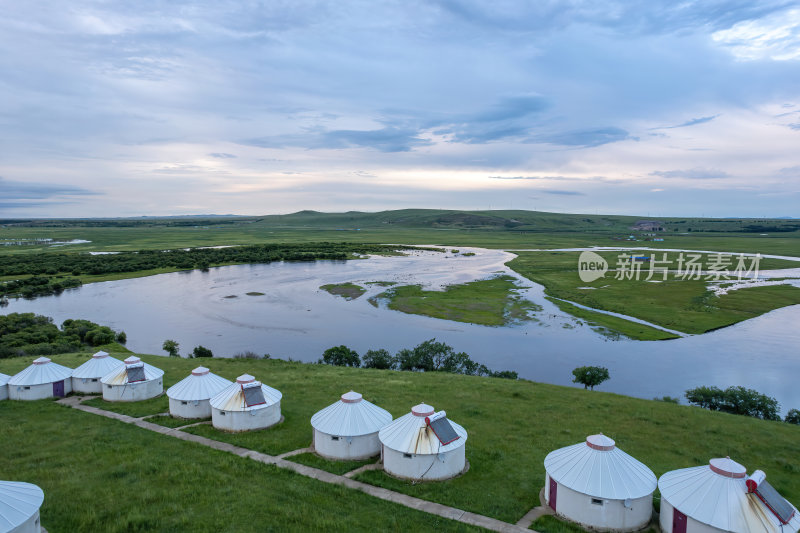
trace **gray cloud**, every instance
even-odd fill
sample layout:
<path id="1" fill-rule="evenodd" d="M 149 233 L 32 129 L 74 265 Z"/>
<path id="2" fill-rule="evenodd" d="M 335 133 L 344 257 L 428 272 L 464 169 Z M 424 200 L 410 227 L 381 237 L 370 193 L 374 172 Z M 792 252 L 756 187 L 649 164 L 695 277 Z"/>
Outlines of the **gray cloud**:
<path id="1" fill-rule="evenodd" d="M 585 193 L 577 191 L 566 190 L 552 189 L 538 189 L 538 191 L 547 194 L 555 195 L 572 196 L 585 196 Z"/>
<path id="2" fill-rule="evenodd" d="M 0 177 L 0 197 L 4 200 L 39 200 L 60 198 L 74 196 L 87 196 L 100 194 L 97 192 L 88 190 L 84 188 L 75 186 L 55 184 L 13 181 Z"/>
<path id="3" fill-rule="evenodd" d="M 792 123 L 788 124 L 788 127 L 793 130 L 800 130 L 800 123 Z"/>
<path id="4" fill-rule="evenodd" d="M 675 125 L 656 127 L 658 128 L 653 128 L 654 130 L 661 129 L 671 129 L 687 127 L 707 123 L 715 119 L 721 115 L 718 114 L 716 115 L 708 116 L 690 119 L 690 120 Z"/>
<path id="5" fill-rule="evenodd" d="M 696 169 L 660 171 L 653 171 L 648 175 L 665 178 L 700 179 L 698 180 L 730 178 L 730 174 L 724 171 L 715 169 L 711 169 L 695 168 Z"/>
<path id="6" fill-rule="evenodd" d="M 616 127 L 607 127 L 603 128 L 591 129 L 548 134 L 542 134 L 531 137 L 525 142 L 536 143 L 544 143 L 564 146 L 587 147 L 594 147 L 610 143 L 624 141 L 632 138 L 626 130 Z"/>
<path id="7" fill-rule="evenodd" d="M 236 158 L 237 156 L 233 154 L 217 152 L 215 153 L 210 153 L 208 154 L 210 157 L 222 159 L 229 159 Z"/>
<path id="8" fill-rule="evenodd" d="M 431 144 L 428 140 L 420 138 L 417 130 L 387 127 L 376 130 L 337 130 L 310 132 L 303 134 L 276 136 L 270 136 L 237 141 L 241 144 L 267 148 L 299 147 L 313 149 L 369 148 L 382 152 L 406 152 L 417 146 L 425 146 Z"/>

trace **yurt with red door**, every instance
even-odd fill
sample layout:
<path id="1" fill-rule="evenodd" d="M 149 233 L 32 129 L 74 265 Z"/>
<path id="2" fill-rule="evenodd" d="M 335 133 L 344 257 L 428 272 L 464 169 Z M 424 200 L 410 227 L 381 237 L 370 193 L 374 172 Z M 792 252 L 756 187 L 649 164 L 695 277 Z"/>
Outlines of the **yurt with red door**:
<path id="1" fill-rule="evenodd" d="M 558 515 L 584 526 L 600 531 L 633 531 L 641 529 L 650 522 L 653 510 L 652 499 L 657 483 L 655 474 L 645 465 L 617 447 L 614 440 L 602 434 L 588 436 L 583 442 L 550 452 L 544 460 L 546 474 L 544 492 L 545 502 Z"/>
<path id="2" fill-rule="evenodd" d="M 24 370 L 10 378 L 8 382 L 8 395 L 11 400 L 35 400 L 54 397 L 63 397 L 72 391 L 71 375 L 73 369 L 55 363 L 46 357 L 40 357 Z"/>
<path id="3" fill-rule="evenodd" d="M 767 481 L 764 472 L 758 470 L 748 477 L 744 466 L 727 457 L 710 459 L 709 464 L 667 472 L 658 480 L 658 487 L 661 493 L 660 524 L 663 533 L 716 533 L 723 532 L 746 533 L 797 533 L 800 529 L 800 512 L 779 494 Z"/>

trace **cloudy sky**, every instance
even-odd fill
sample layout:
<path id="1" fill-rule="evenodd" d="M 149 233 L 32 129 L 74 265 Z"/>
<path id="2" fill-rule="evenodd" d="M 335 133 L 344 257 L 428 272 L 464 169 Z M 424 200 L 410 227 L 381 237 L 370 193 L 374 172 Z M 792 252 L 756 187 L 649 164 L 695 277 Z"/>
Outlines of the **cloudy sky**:
<path id="1" fill-rule="evenodd" d="M 43 216 L 73 217 L 225 213 L 258 215 L 310 209 L 334 211 L 423 207 L 469 209 L 529 209 L 570 212 L 692 216 L 800 216 L 800 2 L 759 0 L 647 1 L 335 1 L 83 2 L 0 1 L 0 217 Z"/>

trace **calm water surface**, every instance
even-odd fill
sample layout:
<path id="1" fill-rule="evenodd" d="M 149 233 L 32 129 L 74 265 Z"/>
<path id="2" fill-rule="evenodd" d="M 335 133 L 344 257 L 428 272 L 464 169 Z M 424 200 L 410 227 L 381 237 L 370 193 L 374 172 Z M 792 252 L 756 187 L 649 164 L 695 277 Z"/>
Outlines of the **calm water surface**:
<path id="1" fill-rule="evenodd" d="M 800 407 L 800 327 L 800 306 L 787 307 L 715 332 L 668 341 L 649 342 L 608 339 L 560 311 L 544 299 L 541 286 L 520 279 L 524 295 L 543 307 L 535 322 L 509 327 L 486 327 L 405 314 L 369 305 L 367 298 L 386 289 L 372 285 L 366 295 L 350 302 L 318 289 L 323 283 L 393 281 L 403 284 L 420 283 L 431 288 L 483 278 L 502 271 L 519 278 L 503 264 L 514 256 L 504 251 L 460 248 L 477 253 L 473 258 L 421 251 L 405 257 L 376 257 L 364 260 L 231 266 L 93 284 L 36 300 L 13 300 L 2 312 L 33 312 L 53 317 L 57 324 L 68 318 L 84 318 L 127 332 L 129 349 L 145 353 L 163 353 L 160 346 L 166 338 L 180 342 L 182 354 L 201 344 L 223 357 L 247 350 L 314 362 L 326 348 L 344 343 L 362 354 L 370 348 L 385 348 L 393 352 L 435 337 L 491 368 L 516 370 L 523 378 L 565 385 L 571 383 L 571 369 L 584 365 L 605 365 L 612 376 L 600 389 L 646 398 L 666 395 L 682 397 L 685 389 L 700 385 L 744 385 L 779 399 L 783 411 Z M 249 296 L 247 292 L 262 292 L 262 296 Z"/>

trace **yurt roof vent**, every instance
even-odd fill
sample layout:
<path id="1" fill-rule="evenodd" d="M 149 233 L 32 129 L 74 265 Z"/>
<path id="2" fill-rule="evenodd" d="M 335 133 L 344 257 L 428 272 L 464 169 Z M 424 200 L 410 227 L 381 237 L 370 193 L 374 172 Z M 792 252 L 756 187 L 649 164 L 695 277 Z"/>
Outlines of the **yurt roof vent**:
<path id="1" fill-rule="evenodd" d="M 251 375 L 247 374 L 246 374 L 239 376 L 237 379 L 237 383 L 241 384 L 245 384 L 254 382 L 255 378 Z"/>
<path id="2" fill-rule="evenodd" d="M 92 358 L 96 359 L 100 359 L 108 357 L 109 355 L 107 352 L 103 351 L 98 351 L 92 355 Z"/>
<path id="3" fill-rule="evenodd" d="M 724 458 L 714 458 L 709 461 L 709 468 L 715 473 L 722 476 L 732 478 L 744 478 L 746 475 L 746 468 L 742 465 L 734 461 L 728 457 Z"/>
<path id="4" fill-rule="evenodd" d="M 36 365 L 42 365 L 47 364 L 51 362 L 51 359 L 50 359 L 46 357 L 40 357 L 33 361 L 32 363 Z"/>
<path id="5" fill-rule="evenodd" d="M 125 365 L 130 365 L 135 364 L 141 362 L 141 358 L 134 356 L 130 356 L 124 360 Z"/>
<path id="6" fill-rule="evenodd" d="M 244 396 L 244 400 L 247 407 L 265 404 L 266 400 L 261 387 L 261 382 L 256 381 L 244 384 L 241 384 L 242 391 Z"/>
<path id="7" fill-rule="evenodd" d="M 602 451 L 612 451 L 615 447 L 615 441 L 612 439 L 600 433 L 601 434 L 591 435 L 586 438 L 586 445 L 591 448 L 595 450 Z"/>
<path id="8" fill-rule="evenodd" d="M 411 411 L 413 415 L 420 417 L 427 417 L 434 414 L 435 410 L 432 406 L 422 403 L 412 407 Z"/>
<path id="9" fill-rule="evenodd" d="M 210 370 L 208 368 L 204 367 L 201 366 L 196 368 L 192 371 L 192 375 L 199 376 L 205 375 L 209 374 Z"/>
<path id="10" fill-rule="evenodd" d="M 352 391 L 347 392 L 341 395 L 341 401 L 345 403 L 356 403 L 361 402 L 363 398 L 362 394 Z"/>
<path id="11" fill-rule="evenodd" d="M 783 524 L 788 524 L 795 514 L 795 510 L 791 504 L 785 499 L 767 482 L 765 472 L 758 470 L 746 479 L 746 485 L 749 493 L 755 493 L 759 498 L 778 519 Z"/>
<path id="12" fill-rule="evenodd" d="M 426 423 L 431 429 L 439 440 L 442 445 L 446 445 L 460 438 L 446 416 L 446 411 L 439 411 L 425 418 Z"/>

